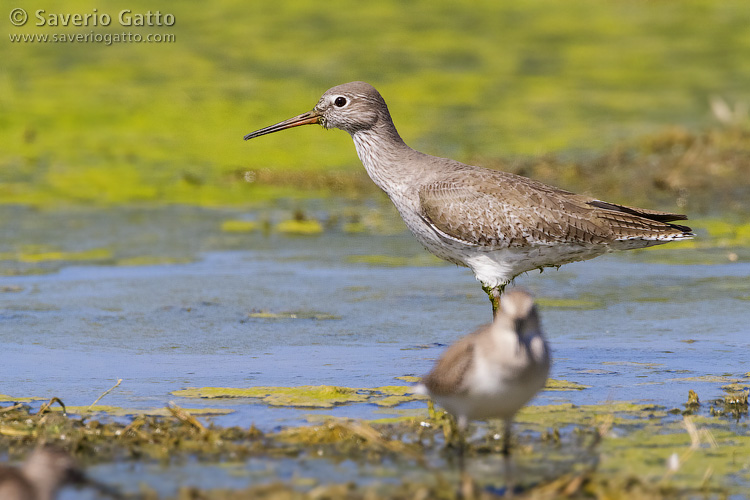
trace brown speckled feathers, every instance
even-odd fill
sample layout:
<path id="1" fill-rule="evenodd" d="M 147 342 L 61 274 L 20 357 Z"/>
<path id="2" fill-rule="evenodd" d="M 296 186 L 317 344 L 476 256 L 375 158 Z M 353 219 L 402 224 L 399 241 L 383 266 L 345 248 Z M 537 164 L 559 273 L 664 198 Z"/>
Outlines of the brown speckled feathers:
<path id="1" fill-rule="evenodd" d="M 552 187 L 536 181 L 505 172 L 467 166 L 456 162 L 456 174 L 422 187 L 419 192 L 422 216 L 439 230 L 454 239 L 477 246 L 501 248 L 560 243 L 600 244 L 619 240 L 638 239 L 669 240 L 689 235 L 690 228 L 668 222 L 687 218 L 683 215 L 633 208 L 605 202 Z"/>

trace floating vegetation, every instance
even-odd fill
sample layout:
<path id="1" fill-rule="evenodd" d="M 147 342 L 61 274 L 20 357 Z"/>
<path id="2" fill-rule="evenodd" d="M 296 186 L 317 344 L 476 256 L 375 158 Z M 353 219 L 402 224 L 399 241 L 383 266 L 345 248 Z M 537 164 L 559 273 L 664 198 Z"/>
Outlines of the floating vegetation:
<path id="1" fill-rule="evenodd" d="M 329 386 L 299 386 L 297 387 L 267 387 L 233 388 L 210 387 L 196 388 L 175 391 L 171 394 L 180 397 L 205 398 L 213 399 L 218 398 L 256 398 L 270 406 L 279 406 L 329 408 L 343 404 L 367 401 L 368 395 L 358 393 L 357 389 Z"/>
<path id="2" fill-rule="evenodd" d="M 34 414 L 27 405 L 17 405 L 12 407 L 0 408 L 0 449 L 16 459 L 35 446 L 38 440 L 53 442 L 73 452 L 87 462 L 135 458 L 157 460 L 167 460 L 178 455 L 193 455 L 218 458 L 225 457 L 248 456 L 259 448 L 254 441 L 263 436 L 256 428 L 242 429 L 234 427 L 224 428 L 205 427 L 203 432 L 185 418 L 181 419 L 168 409 L 164 409 L 164 416 L 136 415 L 129 423 L 81 418 L 57 410 Z"/>
<path id="3" fill-rule="evenodd" d="M 31 396 L 29 397 L 19 397 L 11 396 L 3 394 L 0 394 L 0 402 L 9 402 L 22 403 L 34 401 L 46 400 L 48 398 Z"/>
<path id="4" fill-rule="evenodd" d="M 113 255 L 111 249 L 101 248 L 97 248 L 79 251 L 64 251 L 40 248 L 27 248 L 22 251 L 14 253 L 0 253 L 0 260 L 13 260 L 25 263 L 35 263 L 53 261 L 98 261 L 111 259 Z"/>
<path id="5" fill-rule="evenodd" d="M 342 231 L 346 233 L 350 233 L 355 234 L 368 232 L 368 228 L 364 223 L 360 222 L 350 222 L 342 225 Z"/>
<path id="6" fill-rule="evenodd" d="M 124 408 L 116 406 L 102 405 L 94 405 L 92 406 L 80 406 L 50 407 L 49 411 L 55 411 L 84 416 L 89 416 L 97 414 L 105 414 L 112 417 L 139 416 L 162 417 L 171 415 L 169 408 L 154 408 L 142 409 Z M 203 416 L 218 416 L 233 413 L 232 409 L 208 408 L 191 408 L 185 410 L 194 415 Z"/>
<path id="7" fill-rule="evenodd" d="M 445 265 L 446 263 L 426 252 L 417 255 L 408 257 L 403 257 L 388 255 L 354 255 L 347 257 L 346 262 L 358 264 L 366 264 L 374 266 L 391 267 L 401 267 Z"/>
<path id="8" fill-rule="evenodd" d="M 721 389 L 727 392 L 739 392 L 750 389 L 750 380 L 745 380 L 743 381 L 739 381 L 728 384 L 721 386 Z"/>
<path id="9" fill-rule="evenodd" d="M 663 363 L 650 363 L 646 362 L 624 361 L 604 361 L 600 364 L 611 366 L 626 366 L 646 368 L 656 368 L 664 366 Z M 677 378 L 672 380 L 678 380 Z"/>
<path id="10" fill-rule="evenodd" d="M 685 404 L 685 408 L 684 414 L 692 414 L 697 411 L 700 407 L 700 401 L 698 396 L 696 392 L 691 389 L 688 394 L 688 399 Z"/>
<path id="11" fill-rule="evenodd" d="M 605 420 L 615 426 L 625 426 L 634 428 L 664 417 L 668 415 L 664 408 L 653 405 L 614 401 L 600 405 L 576 405 L 568 403 L 542 406 L 527 406 L 520 411 L 516 420 L 541 432 L 551 428 L 562 428 L 568 425 L 582 425 L 595 427 Z"/>
<path id="12" fill-rule="evenodd" d="M 319 221 L 306 219 L 307 220 L 298 220 L 294 219 L 280 222 L 274 227 L 277 232 L 293 235 L 317 235 L 323 233 L 323 226 Z"/>
<path id="13" fill-rule="evenodd" d="M 668 379 L 667 382 L 704 382 L 717 384 L 729 384 L 748 383 L 748 379 L 740 379 L 732 377 L 720 375 L 702 375 L 704 376 L 685 377 Z"/>
<path id="14" fill-rule="evenodd" d="M 386 386 L 374 388 L 354 388 L 330 386 L 298 386 L 296 387 L 261 387 L 239 388 L 206 387 L 202 388 L 192 388 L 171 392 L 174 396 L 190 398 L 255 398 L 270 406 L 279 406 L 321 408 L 331 408 L 345 404 L 360 403 L 370 403 L 388 407 L 392 407 L 402 403 L 423 399 L 422 396 L 412 394 L 413 388 L 408 386 Z"/>
<path id="15" fill-rule="evenodd" d="M 748 399 L 749 395 L 748 391 L 729 391 L 724 397 L 713 401 L 710 410 L 710 414 L 713 416 L 728 416 L 736 420 L 748 415 Z"/>
<path id="16" fill-rule="evenodd" d="M 283 428 L 274 432 L 262 432 L 254 427 L 218 427 L 199 421 L 200 412 L 171 405 L 158 416 L 139 414 L 124 422 L 93 419 L 94 413 L 80 418 L 69 407 L 67 416 L 56 410 L 33 413 L 28 405 L 19 404 L 0 408 L 0 452 L 16 460 L 26 455 L 40 440 L 58 444 L 75 455 L 83 464 L 97 464 L 108 461 L 180 463 L 181 458 L 193 457 L 208 465 L 209 461 L 241 461 L 260 456 L 267 464 L 277 460 L 352 462 L 357 464 L 364 480 L 339 484 L 328 477 L 282 482 L 275 480 L 238 489 L 203 490 L 195 486 L 181 489 L 176 499 L 265 498 L 334 499 L 369 498 L 400 499 L 407 493 L 454 500 L 460 497 L 452 450 L 445 447 L 443 412 L 422 410 L 414 416 L 371 422 L 348 419 L 329 419 L 312 425 Z M 743 466 L 750 458 L 750 435 L 734 431 L 730 420 L 701 417 L 677 418 L 657 406 L 612 401 L 601 405 L 549 405 L 524 408 L 517 417 L 518 432 L 513 459 L 523 473 L 518 476 L 519 498 L 554 498 L 564 493 L 568 498 L 612 498 L 614 494 L 644 495 L 656 499 L 703 493 L 713 497 L 742 493 Z M 493 499 L 501 468 L 500 441 L 494 438 L 502 431 L 501 421 L 473 425 L 487 429 L 485 433 L 470 433 L 466 448 L 468 468 L 477 499 Z M 369 389 L 296 387 L 312 399 L 333 399 L 360 394 L 366 397 L 409 396 L 409 386 L 387 386 Z M 144 484 L 137 498 L 154 499 L 164 498 Z M 219 389 L 218 393 L 248 395 L 233 389 Z M 439 463 L 437 474 L 424 463 Z"/>
<path id="17" fill-rule="evenodd" d="M 546 384 L 544 390 L 549 391 L 578 391 L 586 389 L 592 387 L 574 382 L 563 380 L 548 379 Z"/>
<path id="18" fill-rule="evenodd" d="M 601 298 L 590 296 L 585 296 L 577 299 L 571 298 L 558 298 L 540 297 L 536 300 L 539 306 L 543 308 L 554 308 L 576 310 L 592 310 L 604 308 L 605 304 Z"/>
<path id="19" fill-rule="evenodd" d="M 122 266 L 151 266 L 160 265 L 183 264 L 194 262 L 193 258 L 181 257 L 158 256 L 152 255 L 142 255 L 140 256 L 136 256 L 123 258 L 115 260 L 115 265 Z"/>
<path id="20" fill-rule="evenodd" d="M 240 232 L 238 233 L 252 232 L 258 230 L 260 226 L 257 221 L 241 220 L 226 220 L 221 223 L 221 230 L 225 232 Z"/>
<path id="21" fill-rule="evenodd" d="M 690 225 L 701 237 L 685 242 L 684 248 L 702 248 L 709 247 L 714 248 L 745 247 L 750 246 L 750 222 L 745 222 L 733 223 L 724 219 L 711 218 L 713 219 L 691 219 Z"/>
<path id="22" fill-rule="evenodd" d="M 278 319 L 282 320 L 287 319 L 303 319 L 326 320 L 340 320 L 341 316 L 325 313 L 310 311 L 302 311 L 282 312 L 276 313 L 268 311 L 259 311 L 247 314 L 249 318 L 274 319 Z"/>

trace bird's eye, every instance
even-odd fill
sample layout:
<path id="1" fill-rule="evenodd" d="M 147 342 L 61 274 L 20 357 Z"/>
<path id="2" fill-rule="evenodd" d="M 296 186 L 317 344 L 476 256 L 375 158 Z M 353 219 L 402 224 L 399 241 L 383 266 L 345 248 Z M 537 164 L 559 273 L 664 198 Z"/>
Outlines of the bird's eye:
<path id="1" fill-rule="evenodd" d="M 345 97 L 339 96 L 334 101 L 335 106 L 340 107 L 342 107 L 346 105 L 347 104 L 347 100 Z"/>

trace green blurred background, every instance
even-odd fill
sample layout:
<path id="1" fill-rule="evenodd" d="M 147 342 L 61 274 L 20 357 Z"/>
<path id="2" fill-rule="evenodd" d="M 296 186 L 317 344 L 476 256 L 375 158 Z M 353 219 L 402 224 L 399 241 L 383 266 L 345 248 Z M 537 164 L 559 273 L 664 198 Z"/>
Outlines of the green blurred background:
<path id="1" fill-rule="evenodd" d="M 664 200 L 650 205 L 675 203 L 688 190 L 705 190 L 711 197 L 730 191 L 735 208 L 742 208 L 747 186 L 749 141 L 745 104 L 750 101 L 750 9 L 746 0 L 633 1 L 595 0 L 508 2 L 481 0 L 468 2 L 418 1 L 345 2 L 341 1 L 250 2 L 237 0 L 164 2 L 27 1 L 6 2 L 1 13 L 5 39 L 0 45 L 0 202 L 40 206 L 183 203 L 210 206 L 257 204 L 284 197 L 374 194 L 346 133 L 305 127 L 244 143 L 243 134 L 311 109 L 326 88 L 352 80 L 366 80 L 378 88 L 388 102 L 397 127 L 408 144 L 427 153 L 520 172 L 548 182 L 633 203 L 653 190 Z M 16 35 L 93 33 L 175 34 L 173 43 L 22 43 L 9 40 Z M 110 27 L 35 26 L 37 8 L 50 13 L 107 13 L 113 18 Z M 120 27 L 118 11 L 173 13 L 175 26 Z M 31 16 L 25 27 L 12 26 L 8 16 L 14 7 L 24 7 Z"/>

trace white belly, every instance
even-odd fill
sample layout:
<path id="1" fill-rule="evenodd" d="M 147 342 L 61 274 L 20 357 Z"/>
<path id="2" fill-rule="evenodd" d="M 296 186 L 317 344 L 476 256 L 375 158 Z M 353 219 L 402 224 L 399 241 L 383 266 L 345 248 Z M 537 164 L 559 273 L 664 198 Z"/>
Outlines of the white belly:
<path id="1" fill-rule="evenodd" d="M 468 375 L 468 379 L 465 384 L 467 390 L 460 394 L 432 396 L 440 405 L 452 414 L 470 420 L 482 420 L 492 418 L 510 419 L 545 386 L 549 370 L 549 362 L 546 356 L 531 364 L 521 371 L 511 370 L 488 359 L 476 358 L 474 367 Z"/>
<path id="2" fill-rule="evenodd" d="M 413 197 L 403 193 L 390 193 L 390 197 L 407 226 L 425 248 L 438 257 L 458 265 L 471 268 L 478 280 L 492 288 L 509 283 L 515 277 L 525 272 L 546 267 L 555 267 L 572 262 L 590 259 L 611 251 L 643 247 L 661 243 L 641 240 L 628 240 L 615 242 L 611 245 L 597 245 L 569 243 L 531 244 L 522 247 L 490 248 L 468 244 L 441 234 L 420 216 Z"/>

